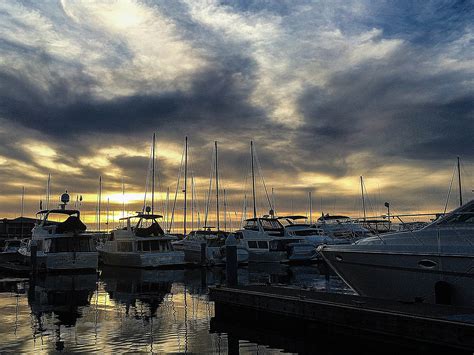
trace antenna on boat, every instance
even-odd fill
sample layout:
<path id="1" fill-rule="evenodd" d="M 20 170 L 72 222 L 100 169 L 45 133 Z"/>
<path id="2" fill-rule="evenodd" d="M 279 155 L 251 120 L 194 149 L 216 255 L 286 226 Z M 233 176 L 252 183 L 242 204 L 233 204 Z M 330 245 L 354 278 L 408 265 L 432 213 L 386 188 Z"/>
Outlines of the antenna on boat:
<path id="1" fill-rule="evenodd" d="M 363 176 L 360 176 L 361 194 L 362 198 L 363 216 L 364 216 L 363 219 L 365 223 L 366 221 L 366 213 L 365 198 L 364 191 Z"/>
<path id="2" fill-rule="evenodd" d="M 252 184 L 252 188 L 253 208 L 253 218 L 257 218 L 256 204 L 255 185 L 255 180 L 254 161 L 254 154 L 253 141 L 250 142 L 251 158 L 251 164 Z"/>
<path id="3" fill-rule="evenodd" d="M 154 214 L 154 202 L 155 182 L 155 133 L 153 133 L 152 144 L 152 189 L 151 194 L 152 192 L 151 203 L 151 213 Z"/>
<path id="4" fill-rule="evenodd" d="M 183 189 L 184 195 L 184 209 L 183 228 L 183 233 L 186 237 L 186 229 L 187 209 L 187 171 L 188 151 L 188 138 L 186 135 L 185 140 L 185 152 L 184 173 L 184 191 Z"/>
<path id="5" fill-rule="evenodd" d="M 218 167 L 218 148 L 217 141 L 215 141 L 215 171 L 216 191 L 216 209 L 217 227 L 217 231 L 221 230 L 220 229 L 220 221 L 219 216 L 220 218 L 219 209 L 219 186 Z"/>
<path id="6" fill-rule="evenodd" d="M 459 194 L 459 201 L 461 207 L 463 205 L 462 190 L 461 177 L 460 162 L 460 158 L 458 155 L 457 160 L 457 164 L 458 176 Z"/>

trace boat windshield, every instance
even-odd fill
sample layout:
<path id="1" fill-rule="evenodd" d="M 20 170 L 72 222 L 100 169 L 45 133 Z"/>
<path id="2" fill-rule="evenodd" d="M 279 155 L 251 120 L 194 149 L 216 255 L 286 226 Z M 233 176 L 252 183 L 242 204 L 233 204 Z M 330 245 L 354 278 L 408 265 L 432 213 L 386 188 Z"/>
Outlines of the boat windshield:
<path id="1" fill-rule="evenodd" d="M 462 211 L 456 212 L 439 222 L 439 224 L 469 224 L 474 225 L 474 207 L 472 211 Z"/>
<path id="2" fill-rule="evenodd" d="M 282 225 L 278 220 L 266 219 L 261 219 L 261 223 L 264 230 L 278 230 L 282 229 L 283 226 Z"/>

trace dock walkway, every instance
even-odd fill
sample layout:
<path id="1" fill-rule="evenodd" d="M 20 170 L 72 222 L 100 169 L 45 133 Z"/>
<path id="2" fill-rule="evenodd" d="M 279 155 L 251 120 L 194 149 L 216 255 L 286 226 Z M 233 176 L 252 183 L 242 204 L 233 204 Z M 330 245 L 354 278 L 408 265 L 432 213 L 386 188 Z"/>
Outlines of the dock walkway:
<path id="1" fill-rule="evenodd" d="M 257 321 L 266 318 L 270 321 L 279 321 L 287 327 L 292 325 L 303 326 L 308 323 L 322 323 L 331 327 L 349 329 L 353 332 L 364 332 L 434 345 L 435 344 L 455 349 L 474 351 L 474 310 L 438 305 L 415 303 L 406 303 L 362 297 L 354 295 L 338 294 L 283 287 L 260 285 L 231 287 L 210 287 L 210 299 L 215 302 L 216 319 L 231 321 L 231 317 L 237 321 L 239 317 L 245 317 L 247 322 Z"/>

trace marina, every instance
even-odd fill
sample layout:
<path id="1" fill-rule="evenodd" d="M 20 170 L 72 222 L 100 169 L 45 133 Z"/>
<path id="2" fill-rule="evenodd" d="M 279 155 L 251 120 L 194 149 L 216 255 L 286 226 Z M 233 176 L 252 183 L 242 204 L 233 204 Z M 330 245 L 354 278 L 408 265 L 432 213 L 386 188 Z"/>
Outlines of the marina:
<path id="1" fill-rule="evenodd" d="M 436 353 L 474 355 L 474 154 L 474 2 L 462 0 L 401 1 L 333 0 L 128 0 L 46 1 L 0 1 L 0 340 L 0 354 L 98 353 L 103 354 L 282 354 L 431 355 Z"/>

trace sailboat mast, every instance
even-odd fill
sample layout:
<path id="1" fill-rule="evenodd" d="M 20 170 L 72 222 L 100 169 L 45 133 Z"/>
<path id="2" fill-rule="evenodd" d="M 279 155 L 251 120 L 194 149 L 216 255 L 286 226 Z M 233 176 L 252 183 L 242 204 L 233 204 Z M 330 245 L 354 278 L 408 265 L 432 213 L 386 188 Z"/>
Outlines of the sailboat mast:
<path id="1" fill-rule="evenodd" d="M 102 185 L 102 178 L 103 177 L 99 176 L 99 187 L 98 204 L 98 231 L 100 231 L 101 227 L 101 203 Z"/>
<path id="2" fill-rule="evenodd" d="M 221 230 L 220 229 L 220 221 L 219 216 L 220 218 L 219 207 L 219 187 L 218 168 L 218 152 L 217 141 L 215 141 L 215 171 L 216 191 L 216 209 L 217 227 L 217 231 Z"/>
<path id="3" fill-rule="evenodd" d="M 309 221 L 311 225 L 312 222 L 312 192 L 310 191 L 308 192 L 309 202 Z"/>
<path id="4" fill-rule="evenodd" d="M 252 188 L 253 208 L 253 218 L 256 218 L 257 216 L 256 205 L 256 200 L 255 181 L 254 160 L 254 154 L 253 145 L 253 141 L 251 141 L 251 164 L 252 184 Z"/>
<path id="5" fill-rule="evenodd" d="M 126 217 L 125 216 L 125 190 L 124 179 L 122 175 L 122 218 Z"/>
<path id="6" fill-rule="evenodd" d="M 47 181 L 46 198 L 46 207 L 47 211 L 49 209 L 50 193 L 51 174 L 49 172 Z"/>
<path id="7" fill-rule="evenodd" d="M 194 180 L 194 174 L 192 171 L 191 176 L 191 230 L 194 230 L 194 203 L 195 199 Z"/>
<path id="8" fill-rule="evenodd" d="M 224 199 L 224 231 L 228 230 L 227 229 L 227 206 L 226 193 L 226 189 L 223 189 Z"/>
<path id="9" fill-rule="evenodd" d="M 23 225 L 24 207 L 24 202 L 25 192 L 25 188 L 23 185 L 22 189 L 21 202 L 21 234 L 21 238 L 23 238 Z"/>
<path id="10" fill-rule="evenodd" d="M 188 151 L 188 138 L 186 135 L 185 140 L 185 154 L 184 175 L 184 191 L 183 189 L 184 195 L 184 208 L 183 229 L 183 233 L 186 237 L 186 230 L 187 210 L 187 171 Z"/>
<path id="11" fill-rule="evenodd" d="M 366 222 L 366 213 L 365 200 L 364 189 L 363 182 L 363 178 L 361 175 L 360 178 L 361 191 L 362 199 L 362 204 L 363 210 L 364 222 Z"/>
<path id="12" fill-rule="evenodd" d="M 106 220 L 107 232 L 109 229 L 109 212 L 110 202 L 110 198 L 107 198 L 106 215 Z"/>
<path id="13" fill-rule="evenodd" d="M 152 189 L 151 194 L 152 192 L 151 203 L 151 214 L 154 214 L 154 202 L 155 182 L 155 133 L 153 133 L 152 146 Z"/>
<path id="14" fill-rule="evenodd" d="M 457 164 L 458 176 L 459 194 L 459 201 L 461 207 L 463 205 L 462 192 L 461 174 L 460 167 L 460 157 L 457 157 Z"/>
<path id="15" fill-rule="evenodd" d="M 170 189 L 171 188 L 167 187 L 166 200 L 165 217 L 166 223 L 166 230 L 168 230 L 169 222 L 169 201 Z"/>

